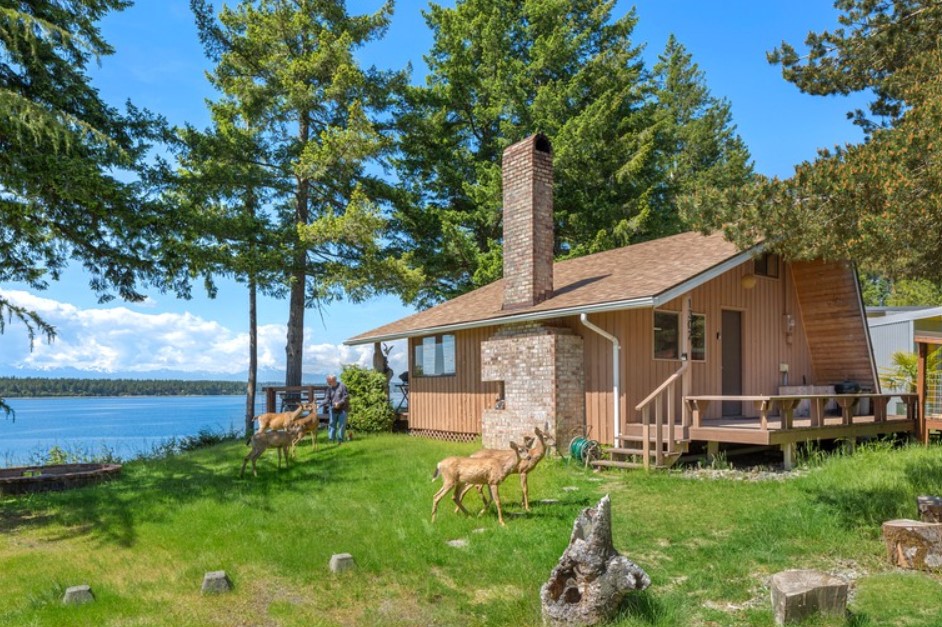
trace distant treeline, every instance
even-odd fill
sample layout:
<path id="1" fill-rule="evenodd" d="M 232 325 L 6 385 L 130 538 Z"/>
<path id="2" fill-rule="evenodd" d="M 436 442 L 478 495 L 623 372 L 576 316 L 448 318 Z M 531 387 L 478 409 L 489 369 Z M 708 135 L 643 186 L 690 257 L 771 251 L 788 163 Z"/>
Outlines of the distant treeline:
<path id="1" fill-rule="evenodd" d="M 32 397 L 83 396 L 175 396 L 198 395 L 237 395 L 245 393 L 246 383 L 237 381 L 182 380 L 136 379 L 92 379 L 70 378 L 0 377 L 0 398 Z"/>

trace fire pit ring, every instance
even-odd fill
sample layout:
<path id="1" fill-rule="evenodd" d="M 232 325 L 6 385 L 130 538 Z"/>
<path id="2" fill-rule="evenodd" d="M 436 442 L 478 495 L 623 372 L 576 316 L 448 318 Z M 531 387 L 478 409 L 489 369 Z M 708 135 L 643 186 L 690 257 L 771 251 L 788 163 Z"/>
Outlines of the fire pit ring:
<path id="1" fill-rule="evenodd" d="M 17 467 L 0 469 L 0 495 L 29 493 L 43 491 L 72 489 L 109 479 L 117 475 L 121 469 L 121 464 L 81 463 L 39 466 Z"/>

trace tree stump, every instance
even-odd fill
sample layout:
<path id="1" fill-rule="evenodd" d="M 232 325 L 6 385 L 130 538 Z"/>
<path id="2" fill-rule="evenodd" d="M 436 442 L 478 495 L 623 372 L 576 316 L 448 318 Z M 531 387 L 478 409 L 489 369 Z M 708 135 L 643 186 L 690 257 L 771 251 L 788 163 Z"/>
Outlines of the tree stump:
<path id="1" fill-rule="evenodd" d="M 942 571 L 942 523 L 934 523 L 902 519 L 885 522 L 882 528 L 889 558 L 892 563 L 901 568 L 916 570 Z"/>
<path id="2" fill-rule="evenodd" d="M 570 542 L 541 591 L 543 622 L 548 625 L 594 625 L 609 619 L 617 612 L 626 595 L 631 591 L 646 589 L 650 584 L 650 578 L 641 568 L 615 550 L 612 541 L 610 501 L 606 494 L 596 508 L 586 508 L 575 520 Z"/>
<path id="3" fill-rule="evenodd" d="M 771 598 L 775 623 L 781 625 L 800 621 L 817 614 L 842 615 L 846 612 L 848 593 L 848 583 L 842 579 L 815 570 L 788 570 L 773 575 L 771 582 Z"/>
<path id="4" fill-rule="evenodd" d="M 942 523 L 942 497 L 936 496 L 917 496 L 917 504 L 920 520 L 923 522 Z"/>

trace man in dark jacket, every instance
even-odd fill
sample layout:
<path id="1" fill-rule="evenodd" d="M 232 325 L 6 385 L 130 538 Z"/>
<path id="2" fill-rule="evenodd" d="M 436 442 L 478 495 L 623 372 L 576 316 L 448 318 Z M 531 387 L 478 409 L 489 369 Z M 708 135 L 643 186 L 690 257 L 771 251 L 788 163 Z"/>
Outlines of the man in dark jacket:
<path id="1" fill-rule="evenodd" d="M 331 374 L 327 378 L 328 388 L 321 406 L 326 409 L 329 417 L 328 426 L 328 439 L 339 444 L 343 442 L 349 402 L 349 394 L 345 385 L 337 379 L 336 375 Z"/>

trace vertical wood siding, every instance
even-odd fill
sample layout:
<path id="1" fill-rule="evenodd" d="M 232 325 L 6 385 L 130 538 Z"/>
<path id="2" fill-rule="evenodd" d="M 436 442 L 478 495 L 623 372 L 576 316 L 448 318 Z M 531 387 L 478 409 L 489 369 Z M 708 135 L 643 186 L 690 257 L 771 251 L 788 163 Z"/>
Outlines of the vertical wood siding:
<path id="1" fill-rule="evenodd" d="M 479 434 L 481 429 L 481 419 L 484 409 L 493 407 L 501 385 L 497 382 L 481 382 L 480 351 L 481 342 L 496 333 L 496 326 L 455 332 L 455 375 L 434 377 L 418 377 L 410 375 L 409 425 L 411 429 L 422 429 Z M 409 342 L 410 372 L 416 344 L 421 344 L 422 338 L 411 338 Z"/>
<path id="2" fill-rule="evenodd" d="M 797 290 L 803 321 L 808 334 L 815 376 L 820 384 L 836 384 L 848 379 L 876 390 L 867 325 L 861 314 L 862 309 L 853 267 L 847 262 L 795 262 L 794 268 Z"/>
<path id="3" fill-rule="evenodd" d="M 723 308 L 742 311 L 743 337 L 743 395 L 777 393 L 782 380 L 780 363 L 789 364 L 788 384 L 813 383 L 810 356 L 799 310 L 791 271 L 786 266 L 780 279 L 757 277 L 753 289 L 744 289 L 741 283 L 742 275 L 752 272 L 753 265 L 750 261 L 691 291 L 692 312 L 706 315 L 706 361 L 691 361 L 692 394 L 721 395 L 721 317 Z M 625 422 L 640 422 L 640 416 L 634 407 L 681 366 L 679 360 L 654 360 L 653 355 L 653 309 L 638 309 L 591 315 L 591 321 L 617 335 L 622 345 L 621 370 L 622 415 Z M 585 338 L 586 414 L 591 438 L 612 444 L 614 438 L 611 351 L 610 343 L 582 326 L 578 319 L 570 319 L 569 324 Z M 658 309 L 680 312 L 682 298 L 677 298 Z M 785 332 L 786 314 L 792 315 L 795 325 L 790 342 Z M 707 416 L 718 416 L 721 410 L 720 403 L 712 405 Z M 756 413 L 750 405 L 744 404 L 743 410 L 747 416 Z M 679 385 L 674 407 L 680 407 Z"/>

